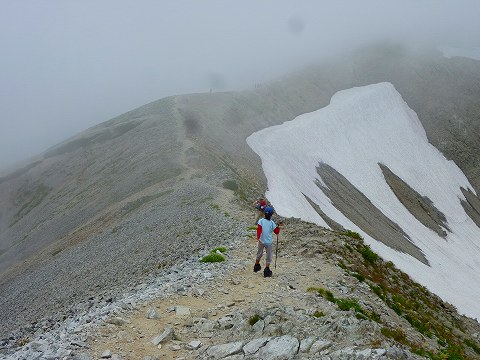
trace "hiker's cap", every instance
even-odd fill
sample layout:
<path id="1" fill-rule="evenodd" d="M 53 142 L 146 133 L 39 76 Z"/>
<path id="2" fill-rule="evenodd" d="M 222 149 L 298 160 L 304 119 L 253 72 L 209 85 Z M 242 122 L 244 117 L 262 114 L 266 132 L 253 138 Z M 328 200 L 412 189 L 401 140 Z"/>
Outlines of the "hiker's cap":
<path id="1" fill-rule="evenodd" d="M 273 215 L 274 210 L 272 210 L 274 209 L 270 207 L 266 207 L 264 211 L 265 214 L 268 214 Z"/>

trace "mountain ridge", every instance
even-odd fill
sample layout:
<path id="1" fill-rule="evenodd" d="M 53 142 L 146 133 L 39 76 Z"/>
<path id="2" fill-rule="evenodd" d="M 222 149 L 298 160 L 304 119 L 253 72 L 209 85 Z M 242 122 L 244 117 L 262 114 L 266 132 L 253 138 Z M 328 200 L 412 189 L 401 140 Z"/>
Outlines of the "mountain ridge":
<path id="1" fill-rule="evenodd" d="M 44 157 L 15 174 L 3 176 L 0 182 L 0 285 L 1 301 L 0 320 L 1 336 L 6 336 L 15 329 L 57 312 L 60 320 L 71 304 L 97 296 L 100 290 L 115 297 L 145 278 L 144 269 L 148 267 L 150 274 L 157 274 L 183 257 L 211 245 L 222 229 L 211 228 L 207 231 L 191 221 L 193 212 L 198 216 L 207 216 L 206 224 L 215 224 L 219 217 L 214 207 L 218 189 L 226 180 L 235 181 L 237 193 L 242 202 L 249 203 L 265 189 L 266 183 L 260 160 L 246 144 L 245 138 L 255 131 L 290 120 L 301 114 L 327 106 L 333 94 L 339 90 L 381 81 L 391 81 L 422 120 L 429 140 L 462 168 L 478 194 L 480 182 L 478 125 L 479 109 L 474 100 L 478 99 L 480 63 L 463 59 L 446 59 L 431 53 L 418 56 L 398 46 L 382 45 L 353 55 L 350 59 L 315 66 L 247 92 L 196 94 L 170 97 L 152 103 L 92 128 L 48 150 Z M 180 230 L 171 219 L 185 222 L 187 229 Z M 203 235 L 192 237 L 199 242 L 190 247 L 192 235 L 198 232 Z M 72 289 L 62 292 L 67 283 Z M 179 252 L 178 259 L 170 254 Z"/>

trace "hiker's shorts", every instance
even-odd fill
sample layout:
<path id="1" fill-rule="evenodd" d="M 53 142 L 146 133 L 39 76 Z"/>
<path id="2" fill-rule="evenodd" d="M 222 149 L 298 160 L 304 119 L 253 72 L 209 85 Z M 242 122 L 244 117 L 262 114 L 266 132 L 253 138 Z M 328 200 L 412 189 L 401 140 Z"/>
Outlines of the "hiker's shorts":
<path id="1" fill-rule="evenodd" d="M 273 245 L 271 244 L 264 244 L 260 241 L 258 241 L 258 248 L 256 260 L 259 261 L 263 255 L 263 251 L 265 248 L 266 256 L 266 263 L 269 264 L 271 263 L 272 259 L 272 249 Z"/>

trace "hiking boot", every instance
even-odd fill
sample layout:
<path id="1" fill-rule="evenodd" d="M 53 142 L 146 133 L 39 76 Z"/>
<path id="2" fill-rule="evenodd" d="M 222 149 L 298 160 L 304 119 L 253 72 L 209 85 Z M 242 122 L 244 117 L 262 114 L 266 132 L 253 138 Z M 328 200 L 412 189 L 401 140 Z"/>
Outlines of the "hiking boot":
<path id="1" fill-rule="evenodd" d="M 255 264 L 254 267 L 253 271 L 256 272 L 260 271 L 261 269 L 261 265 L 259 264 Z"/>
<path id="2" fill-rule="evenodd" d="M 269 267 L 266 267 L 264 270 L 264 277 L 270 277 L 272 276 L 272 272 Z"/>

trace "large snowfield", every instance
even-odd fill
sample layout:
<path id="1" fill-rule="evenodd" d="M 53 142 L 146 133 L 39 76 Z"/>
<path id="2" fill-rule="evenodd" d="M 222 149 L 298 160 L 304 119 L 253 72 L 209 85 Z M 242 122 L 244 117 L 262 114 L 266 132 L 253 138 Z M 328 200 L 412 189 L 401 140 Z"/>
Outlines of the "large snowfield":
<path id="1" fill-rule="evenodd" d="M 446 159 L 433 145 L 429 144 L 424 130 L 415 112 L 409 108 L 391 83 L 380 83 L 338 92 L 332 98 L 328 106 L 311 113 L 304 114 L 284 124 L 264 129 L 251 135 L 247 140 L 248 145 L 262 158 L 262 165 L 268 181 L 267 197 L 280 216 L 295 217 L 327 227 L 327 225 L 305 198 L 304 193 L 319 206 L 325 214 L 348 229 L 359 232 L 370 246 L 386 260 L 390 260 L 410 276 L 446 301 L 456 306 L 460 312 L 480 320 L 480 230 L 463 209 L 459 199 L 465 199 L 461 191 L 461 187 L 475 192 L 465 176 L 455 163 Z M 422 250 L 429 263 L 429 267 L 409 255 L 392 249 L 370 237 L 332 205 L 331 201 L 314 182 L 322 181 L 316 169 L 320 163 L 326 163 L 341 174 L 360 191 L 385 215 L 401 227 L 416 246 Z M 384 164 L 419 194 L 428 197 L 436 208 L 444 214 L 449 228 L 447 237 L 443 238 L 419 222 L 401 203 L 388 185 L 378 163 Z"/>

